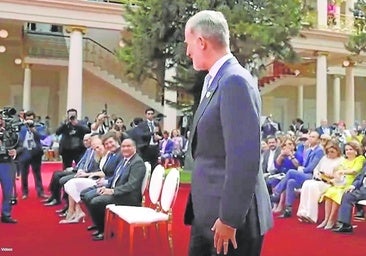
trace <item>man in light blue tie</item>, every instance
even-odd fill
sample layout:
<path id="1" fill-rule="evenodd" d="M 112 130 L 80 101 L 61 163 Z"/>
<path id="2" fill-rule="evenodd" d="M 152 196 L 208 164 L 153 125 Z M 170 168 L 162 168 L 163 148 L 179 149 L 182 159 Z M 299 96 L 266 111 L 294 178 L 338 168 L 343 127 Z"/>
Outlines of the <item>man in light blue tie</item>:
<path id="1" fill-rule="evenodd" d="M 97 193 L 98 195 L 89 201 L 85 201 L 86 206 L 97 229 L 96 233 L 93 240 L 98 241 L 104 239 L 104 227 L 105 209 L 106 205 L 111 204 L 135 206 L 141 206 L 142 198 L 141 190 L 142 182 L 145 176 L 146 168 L 142 159 L 136 152 L 136 143 L 131 139 L 125 139 L 122 143 L 121 150 L 124 160 L 117 166 L 113 176 L 108 181 L 108 185 L 98 188 Z"/>

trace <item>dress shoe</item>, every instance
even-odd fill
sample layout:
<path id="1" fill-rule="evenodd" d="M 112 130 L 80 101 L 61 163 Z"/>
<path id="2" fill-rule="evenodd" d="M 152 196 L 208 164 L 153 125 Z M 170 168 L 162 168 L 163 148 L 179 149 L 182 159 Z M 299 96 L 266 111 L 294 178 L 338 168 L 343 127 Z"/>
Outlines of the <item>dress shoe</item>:
<path id="1" fill-rule="evenodd" d="M 65 213 L 68 209 L 68 207 L 67 207 L 60 209 L 56 210 L 56 213 Z"/>
<path id="2" fill-rule="evenodd" d="M 16 224 L 17 222 L 18 221 L 14 219 L 10 216 L 2 216 L 1 218 L 1 222 L 3 223 Z"/>
<path id="3" fill-rule="evenodd" d="M 43 194 L 39 194 L 38 197 L 38 198 L 47 199 L 48 199 L 48 196 L 42 193 Z"/>
<path id="4" fill-rule="evenodd" d="M 89 231 L 98 229 L 97 228 L 97 226 L 93 225 L 91 225 L 87 227 L 88 232 Z"/>
<path id="5" fill-rule="evenodd" d="M 291 209 L 287 208 L 286 208 L 283 213 L 283 214 L 278 217 L 281 218 L 288 218 L 292 216 L 292 212 Z"/>
<path id="6" fill-rule="evenodd" d="M 93 236 L 98 236 L 100 234 L 99 230 L 97 230 L 93 232 L 92 235 Z"/>
<path id="7" fill-rule="evenodd" d="M 62 218 L 68 217 L 67 216 L 67 211 L 65 213 L 61 213 L 57 215 Z"/>
<path id="8" fill-rule="evenodd" d="M 104 240 L 104 235 L 105 234 L 101 233 L 91 239 L 94 241 L 100 241 Z"/>
<path id="9" fill-rule="evenodd" d="M 46 199 L 41 200 L 42 203 L 50 203 L 53 199 L 54 201 L 54 197 L 52 196 L 51 196 Z"/>
<path id="10" fill-rule="evenodd" d="M 62 202 L 60 202 L 55 199 L 51 200 L 53 201 L 43 204 L 46 206 L 53 206 L 58 205 Z"/>
<path id="11" fill-rule="evenodd" d="M 336 228 L 333 228 L 332 230 L 333 232 L 344 233 L 352 233 L 353 231 L 353 227 L 351 225 L 347 224 L 345 224 L 343 223 L 342 225 Z"/>

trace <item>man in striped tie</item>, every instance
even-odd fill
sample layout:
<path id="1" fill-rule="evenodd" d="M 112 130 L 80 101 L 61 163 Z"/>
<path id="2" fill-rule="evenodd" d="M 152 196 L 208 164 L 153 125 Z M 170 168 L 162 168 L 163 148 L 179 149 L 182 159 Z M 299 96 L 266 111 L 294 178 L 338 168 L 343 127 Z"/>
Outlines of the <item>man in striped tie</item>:
<path id="1" fill-rule="evenodd" d="M 141 206 L 142 199 L 141 190 L 142 182 L 145 176 L 146 168 L 142 159 L 136 152 L 136 143 L 131 139 L 125 139 L 122 143 L 121 150 L 124 160 L 117 166 L 113 176 L 108 181 L 108 185 L 98 188 L 97 193 L 98 195 L 89 201 L 85 201 L 86 206 L 94 223 L 98 229 L 94 234 L 93 240 L 98 241 L 104 239 L 104 227 L 105 209 L 106 205 L 111 204 L 137 206 Z"/>

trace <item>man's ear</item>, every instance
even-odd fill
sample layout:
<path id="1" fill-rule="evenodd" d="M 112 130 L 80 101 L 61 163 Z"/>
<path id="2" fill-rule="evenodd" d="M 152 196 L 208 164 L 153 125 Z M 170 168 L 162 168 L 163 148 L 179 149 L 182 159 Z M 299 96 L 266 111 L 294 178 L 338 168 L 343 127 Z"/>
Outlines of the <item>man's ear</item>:
<path id="1" fill-rule="evenodd" d="M 202 37 L 198 37 L 200 47 L 202 48 L 200 49 L 206 49 L 207 47 L 207 40 L 206 39 Z"/>

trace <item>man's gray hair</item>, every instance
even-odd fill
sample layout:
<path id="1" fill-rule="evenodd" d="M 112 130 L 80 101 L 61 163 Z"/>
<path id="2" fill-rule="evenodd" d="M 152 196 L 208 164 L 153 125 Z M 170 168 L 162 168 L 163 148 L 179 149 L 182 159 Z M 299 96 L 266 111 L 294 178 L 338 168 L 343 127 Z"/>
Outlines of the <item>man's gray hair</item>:
<path id="1" fill-rule="evenodd" d="M 229 47 L 229 40 L 230 36 L 229 31 L 227 20 L 221 12 L 209 10 L 204 10 L 197 13 L 188 20 L 186 24 L 186 28 L 190 29 L 190 31 L 194 33 L 198 33 L 204 37 L 204 38 L 216 40 L 221 46 Z"/>

